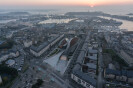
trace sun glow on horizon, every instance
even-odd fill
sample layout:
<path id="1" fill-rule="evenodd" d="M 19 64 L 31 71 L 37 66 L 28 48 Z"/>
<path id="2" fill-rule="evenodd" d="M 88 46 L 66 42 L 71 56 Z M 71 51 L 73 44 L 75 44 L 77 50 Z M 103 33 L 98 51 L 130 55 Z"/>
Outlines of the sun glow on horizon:
<path id="1" fill-rule="evenodd" d="M 37 5 L 35 6 L 43 5 L 41 6 L 45 5 L 43 6 L 48 5 L 75 5 L 84 6 L 88 6 L 92 7 L 102 5 L 109 5 L 113 4 L 111 5 L 116 4 L 120 5 L 123 4 L 133 4 L 133 0 L 83 0 L 85 1 L 81 0 L 0 0 L 0 5 L 8 5 L 6 6 L 11 5 Z"/>
<path id="2" fill-rule="evenodd" d="M 95 6 L 91 5 L 90 7 L 93 8 Z"/>

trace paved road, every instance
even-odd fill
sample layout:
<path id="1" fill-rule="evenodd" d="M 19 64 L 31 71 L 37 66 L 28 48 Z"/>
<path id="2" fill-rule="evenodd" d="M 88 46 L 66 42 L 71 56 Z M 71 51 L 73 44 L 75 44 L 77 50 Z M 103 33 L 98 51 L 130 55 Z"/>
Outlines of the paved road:
<path id="1" fill-rule="evenodd" d="M 103 75 L 103 61 L 102 52 L 102 48 L 99 48 L 98 55 L 99 56 L 98 59 L 98 63 L 99 67 L 98 72 L 99 70 L 98 78 L 98 82 L 97 87 L 99 88 L 103 88 L 103 82 L 104 84 Z"/>
<path id="2" fill-rule="evenodd" d="M 14 83 L 11 87 L 12 88 L 16 88 L 17 86 L 17 84 L 18 86 L 20 82 L 21 84 L 20 78 L 17 78 Z M 21 74 L 21 77 L 25 77 L 23 76 L 29 72 L 29 70 L 28 70 L 23 74 Z"/>
<path id="3" fill-rule="evenodd" d="M 14 81 L 14 83 L 11 87 L 11 88 L 15 88 L 16 86 L 20 81 L 21 80 L 17 77 Z"/>
<path id="4" fill-rule="evenodd" d="M 54 78 L 54 81 L 58 84 L 63 88 L 73 88 L 70 84 L 69 86 L 69 81 L 67 80 L 62 79 L 62 78 L 57 75 L 51 70 L 49 69 L 45 70 L 41 67 L 39 66 L 37 67 L 41 70 L 40 71 L 46 74 L 47 73 L 49 77 Z"/>

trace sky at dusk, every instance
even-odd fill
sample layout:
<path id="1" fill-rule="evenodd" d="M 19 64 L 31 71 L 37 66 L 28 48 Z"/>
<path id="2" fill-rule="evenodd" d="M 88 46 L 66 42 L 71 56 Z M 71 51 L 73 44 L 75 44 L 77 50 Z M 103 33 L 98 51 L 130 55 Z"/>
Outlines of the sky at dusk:
<path id="1" fill-rule="evenodd" d="M 132 13 L 133 11 L 133 0 L 0 0 L 0 13 L 2 13 L 2 11 L 12 10 L 16 10 L 17 8 L 18 12 L 21 8 L 21 12 L 23 10 L 36 9 L 40 12 L 38 13 L 43 12 L 38 10 L 44 9 L 42 10 L 47 9 L 55 9 L 60 10 L 59 12 L 61 12 L 61 10 L 59 9 L 62 9 L 62 14 L 63 13 L 71 11 L 76 11 L 74 12 L 81 11 L 100 11 L 112 14 L 123 14 Z M 54 10 L 50 11 L 53 12 L 53 11 Z"/>
<path id="2" fill-rule="evenodd" d="M 133 0 L 0 0 L 0 5 L 3 6 L 13 6 L 11 5 L 15 6 L 13 5 L 19 6 L 17 5 L 23 6 L 28 5 L 32 6 L 36 6 L 51 5 L 74 5 L 85 6 L 89 6 L 94 7 L 92 6 L 107 5 L 115 5 L 113 4 L 117 5 L 115 4 L 119 5 L 128 4 L 133 4 Z"/>

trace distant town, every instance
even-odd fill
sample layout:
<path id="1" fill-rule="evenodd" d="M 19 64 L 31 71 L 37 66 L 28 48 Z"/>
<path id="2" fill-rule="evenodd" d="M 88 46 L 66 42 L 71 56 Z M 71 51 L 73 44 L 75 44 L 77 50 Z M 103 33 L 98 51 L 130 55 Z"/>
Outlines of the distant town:
<path id="1" fill-rule="evenodd" d="M 9 12 L 0 14 L 0 88 L 133 88 L 133 29 L 129 26 L 129 29 L 122 26 L 124 22 L 128 21 L 133 22 L 132 12 L 124 16 L 114 15 L 108 14 L 101 12 L 67 12 L 69 13 L 59 15 L 55 14 L 32 14 L 28 12 Z M 118 20 L 123 20 L 122 22 Z M 128 25 L 133 25 L 133 24 L 128 24 Z"/>

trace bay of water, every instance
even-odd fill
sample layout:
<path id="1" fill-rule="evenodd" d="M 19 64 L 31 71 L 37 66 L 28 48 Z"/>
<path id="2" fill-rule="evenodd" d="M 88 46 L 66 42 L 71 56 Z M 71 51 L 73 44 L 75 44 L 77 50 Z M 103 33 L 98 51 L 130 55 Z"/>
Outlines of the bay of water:
<path id="1" fill-rule="evenodd" d="M 56 24 L 64 23 L 68 23 L 73 20 L 75 19 L 50 19 L 43 21 L 39 22 L 39 24 L 54 23 L 58 23 Z"/>
<path id="2" fill-rule="evenodd" d="M 13 20 L 0 20 L 0 23 L 7 23 L 12 21 L 16 21 L 16 19 L 11 19 Z"/>
<path id="3" fill-rule="evenodd" d="M 111 19 L 124 23 L 120 26 L 118 27 L 121 29 L 127 29 L 129 31 L 133 31 L 133 22 L 131 21 L 123 20 L 114 18 L 108 17 L 103 16 L 105 17 L 102 16 L 98 16 L 105 19 L 109 19 L 110 20 Z"/>

